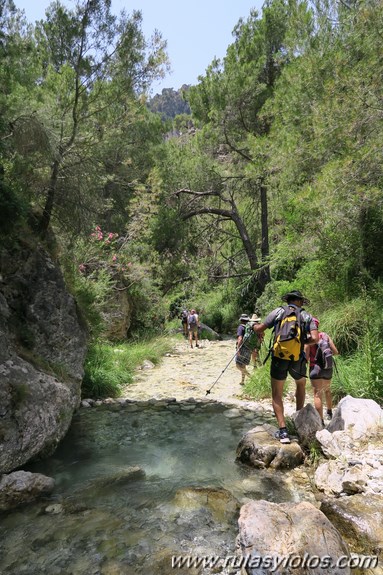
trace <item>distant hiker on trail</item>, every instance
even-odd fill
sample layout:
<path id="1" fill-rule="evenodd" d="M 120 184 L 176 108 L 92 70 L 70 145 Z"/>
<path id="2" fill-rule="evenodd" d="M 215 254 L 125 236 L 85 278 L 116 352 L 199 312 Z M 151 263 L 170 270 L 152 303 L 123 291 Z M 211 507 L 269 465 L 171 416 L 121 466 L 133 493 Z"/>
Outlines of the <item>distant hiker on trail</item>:
<path id="1" fill-rule="evenodd" d="M 188 318 L 189 312 L 187 309 L 183 309 L 185 310 L 182 310 L 180 317 L 183 330 L 183 333 L 185 337 L 188 337 Z"/>
<path id="2" fill-rule="evenodd" d="M 325 397 L 327 410 L 326 412 L 328 420 L 332 418 L 332 396 L 330 387 L 333 373 L 333 356 L 339 353 L 333 341 L 329 335 L 324 332 L 319 332 L 319 340 L 317 344 L 309 346 L 305 346 L 306 356 L 309 361 L 310 371 L 310 380 L 314 393 L 314 405 L 319 414 L 324 426 L 323 407 L 323 394 Z M 318 329 L 320 320 L 313 318 Z"/>
<path id="3" fill-rule="evenodd" d="M 263 333 L 266 329 L 274 328 L 274 340 L 270 352 L 272 357 L 270 370 L 272 394 L 272 404 L 279 428 L 276 437 L 283 443 L 291 443 L 285 423 L 283 399 L 283 390 L 288 372 L 296 382 L 296 407 L 297 411 L 304 407 L 307 364 L 304 345 L 312 345 L 318 343 L 318 330 L 312 316 L 301 307 L 305 304 L 309 304 L 309 300 L 303 296 L 299 290 L 292 290 L 281 298 L 287 305 L 281 306 L 273 310 L 265 319 L 263 323 L 254 323 L 253 329 L 257 333 Z"/>
<path id="4" fill-rule="evenodd" d="M 235 357 L 235 361 L 237 369 L 239 369 L 241 373 L 241 378 L 240 385 L 244 385 L 246 376 L 250 377 L 250 373 L 247 371 L 246 367 L 249 365 L 252 352 L 251 348 L 246 346 L 244 343 L 244 338 L 246 329 L 246 325 L 250 322 L 250 317 L 246 314 L 242 314 L 239 319 L 240 324 L 237 329 L 237 340 L 236 345 L 237 353 Z"/>
<path id="5" fill-rule="evenodd" d="M 187 319 L 187 322 L 189 338 L 190 347 L 193 348 L 193 336 L 196 343 L 196 347 L 198 348 L 199 347 L 198 340 L 198 330 L 200 323 L 198 314 L 197 314 L 195 309 L 191 309 Z"/>

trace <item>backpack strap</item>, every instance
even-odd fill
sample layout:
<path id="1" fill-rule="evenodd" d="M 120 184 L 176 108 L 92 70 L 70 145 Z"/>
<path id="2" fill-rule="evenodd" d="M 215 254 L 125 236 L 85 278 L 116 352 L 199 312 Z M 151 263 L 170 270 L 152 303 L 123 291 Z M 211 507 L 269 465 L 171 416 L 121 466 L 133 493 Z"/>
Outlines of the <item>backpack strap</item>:
<path id="1" fill-rule="evenodd" d="M 263 365 L 264 365 L 270 356 L 273 348 L 273 344 L 275 339 L 275 335 L 276 327 L 280 322 L 282 318 L 282 316 L 284 312 L 289 306 L 280 306 L 279 310 L 275 318 L 269 342 L 268 352 L 265 359 L 264 358 Z"/>

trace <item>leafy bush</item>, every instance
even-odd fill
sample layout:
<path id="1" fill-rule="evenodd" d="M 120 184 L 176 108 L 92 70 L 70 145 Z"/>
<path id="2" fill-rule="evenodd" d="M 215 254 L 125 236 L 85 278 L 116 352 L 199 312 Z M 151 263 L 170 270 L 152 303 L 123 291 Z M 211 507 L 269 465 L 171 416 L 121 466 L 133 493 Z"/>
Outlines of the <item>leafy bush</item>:
<path id="1" fill-rule="evenodd" d="M 201 316 L 201 321 L 219 333 L 229 333 L 235 329 L 238 323 L 238 318 L 241 312 L 237 306 L 235 294 L 231 293 L 229 286 L 222 286 L 201 297 L 201 306 L 202 311 Z"/>

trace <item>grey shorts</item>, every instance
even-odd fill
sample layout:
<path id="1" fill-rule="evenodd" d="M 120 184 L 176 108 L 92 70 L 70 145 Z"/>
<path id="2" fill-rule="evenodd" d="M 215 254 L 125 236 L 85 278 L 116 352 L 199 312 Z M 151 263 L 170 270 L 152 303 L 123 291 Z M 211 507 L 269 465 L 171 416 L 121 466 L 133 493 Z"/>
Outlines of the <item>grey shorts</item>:
<path id="1" fill-rule="evenodd" d="M 271 364 L 270 373 L 271 377 L 278 380 L 286 380 L 288 372 L 294 380 L 298 380 L 304 377 L 307 377 L 306 373 L 307 371 L 307 363 L 306 358 L 303 357 L 296 361 L 293 361 L 282 359 L 272 356 L 271 360 Z"/>
<path id="2" fill-rule="evenodd" d="M 244 346 L 242 346 L 238 353 L 237 353 L 235 361 L 237 365 L 245 365 L 245 366 L 249 365 L 252 351 L 248 348 Z"/>

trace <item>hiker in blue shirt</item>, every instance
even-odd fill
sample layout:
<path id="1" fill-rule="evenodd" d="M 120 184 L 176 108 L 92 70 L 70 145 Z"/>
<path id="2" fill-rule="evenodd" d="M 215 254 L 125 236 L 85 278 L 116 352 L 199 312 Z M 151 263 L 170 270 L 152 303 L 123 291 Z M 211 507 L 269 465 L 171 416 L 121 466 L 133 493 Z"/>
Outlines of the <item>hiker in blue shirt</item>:
<path id="1" fill-rule="evenodd" d="M 275 328 L 275 333 L 273 347 L 271 351 L 271 366 L 270 370 L 272 394 L 272 404 L 279 428 L 276 437 L 283 443 L 291 443 L 286 427 L 284 415 L 283 394 L 284 386 L 288 372 L 295 381 L 296 387 L 295 395 L 297 411 L 304 407 L 307 364 L 306 356 L 304 350 L 304 345 L 315 345 L 318 341 L 318 328 L 311 315 L 301 307 L 305 304 L 309 304 L 309 300 L 303 296 L 299 290 L 292 290 L 281 298 L 287 305 L 276 308 L 267 316 L 261 324 L 255 323 L 253 329 L 258 333 L 263 333 L 266 329 Z M 289 327 L 289 323 L 294 326 L 295 336 L 291 337 L 281 336 L 282 330 L 282 325 Z M 289 343 L 295 346 L 294 352 L 290 352 Z"/>
<path id="2" fill-rule="evenodd" d="M 184 335 L 186 339 L 188 336 L 188 318 L 189 312 L 187 309 L 183 309 L 180 316 L 183 331 L 183 335 Z"/>

